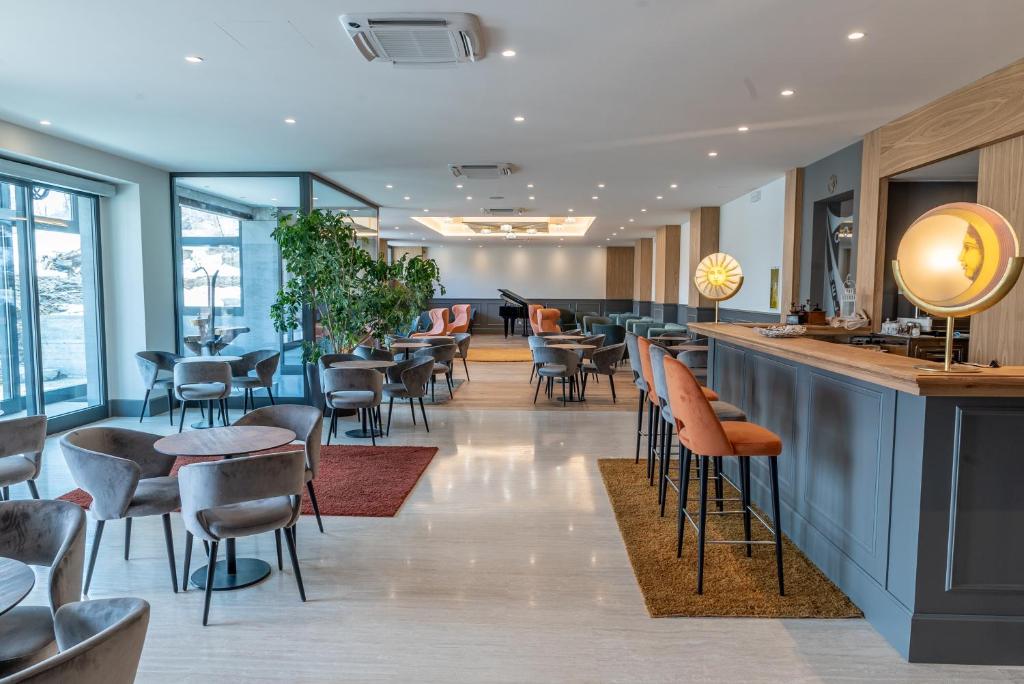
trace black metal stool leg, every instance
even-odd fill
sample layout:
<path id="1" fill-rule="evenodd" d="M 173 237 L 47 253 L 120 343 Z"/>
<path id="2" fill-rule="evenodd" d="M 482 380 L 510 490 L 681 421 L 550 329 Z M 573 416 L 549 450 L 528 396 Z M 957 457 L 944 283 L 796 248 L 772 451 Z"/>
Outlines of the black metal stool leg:
<path id="1" fill-rule="evenodd" d="M 698 528 L 698 559 L 697 582 L 697 594 L 703 594 L 703 583 L 704 561 L 706 530 L 707 512 L 708 456 L 702 456 L 700 491 L 700 514 Z"/>
<path id="2" fill-rule="evenodd" d="M 773 523 L 775 534 L 775 539 L 776 561 L 780 596 L 785 596 L 784 585 L 783 556 L 782 533 L 780 525 L 780 513 L 778 475 L 778 465 L 776 457 L 771 457 L 769 461 L 773 515 Z"/>

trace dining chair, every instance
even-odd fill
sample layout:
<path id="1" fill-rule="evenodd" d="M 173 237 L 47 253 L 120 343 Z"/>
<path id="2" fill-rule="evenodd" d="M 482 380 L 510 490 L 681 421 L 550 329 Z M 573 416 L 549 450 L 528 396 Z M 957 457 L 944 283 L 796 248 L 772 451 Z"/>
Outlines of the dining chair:
<path id="1" fill-rule="evenodd" d="M 451 323 L 448 327 L 448 334 L 467 333 L 469 329 L 471 317 L 471 305 L 467 304 L 456 304 L 451 307 L 453 315 L 453 319 Z"/>
<path id="2" fill-rule="evenodd" d="M 390 361 L 394 360 L 394 355 L 388 350 L 366 345 L 358 345 L 353 351 L 354 355 L 361 359 L 368 360 L 377 360 Z"/>
<path id="3" fill-rule="evenodd" d="M 594 350 L 590 358 L 584 361 L 581 368 L 583 375 L 583 385 L 582 390 L 585 395 L 589 375 L 603 375 L 608 377 L 613 403 L 617 401 L 616 391 L 614 383 L 614 377 L 617 371 L 617 367 L 625 352 L 625 343 L 619 343 Z"/>
<path id="4" fill-rule="evenodd" d="M 534 398 L 535 405 L 541 385 L 545 380 L 547 385 L 546 393 L 548 397 L 553 397 L 553 386 L 556 379 L 561 380 L 563 408 L 567 404 L 566 387 L 568 384 L 571 395 L 576 388 L 580 357 L 576 351 L 548 346 L 544 346 L 533 349 L 533 360 L 537 367 L 538 382 Z"/>
<path id="5" fill-rule="evenodd" d="M 433 356 L 423 356 L 408 359 L 400 362 L 395 366 L 387 369 L 388 382 L 383 387 L 384 398 L 388 400 L 389 408 L 386 433 L 389 437 L 394 399 L 408 399 L 414 426 L 416 421 L 414 399 L 418 399 L 423 420 L 427 433 L 429 429 L 423 401 L 428 381 L 433 377 L 434 366 L 435 362 Z"/>
<path id="6" fill-rule="evenodd" d="M 536 314 L 543 306 L 539 304 L 527 304 L 527 314 L 532 333 L 535 335 L 540 332 L 539 322 Z"/>
<path id="7" fill-rule="evenodd" d="M 296 439 L 303 443 L 305 459 L 305 483 L 320 533 L 324 531 L 314 485 L 320 469 L 321 447 L 323 416 L 321 411 L 314 407 L 296 404 L 283 404 L 255 409 L 234 422 L 236 426 L 258 426 L 277 427 L 290 430 L 296 434 Z"/>
<path id="8" fill-rule="evenodd" d="M 181 404 L 178 432 L 182 431 L 189 401 L 197 403 L 207 401 L 207 409 L 210 413 L 210 422 L 213 423 L 213 409 L 215 402 L 219 405 L 223 424 L 227 426 L 229 419 L 226 399 L 230 396 L 232 385 L 232 371 L 229 362 L 212 361 L 180 362 L 174 366 L 174 391 Z"/>
<path id="9" fill-rule="evenodd" d="M 578 341 L 579 344 L 584 345 L 589 345 L 594 347 L 594 349 L 589 349 L 581 350 L 581 355 L 583 359 L 590 359 L 594 352 L 599 349 L 604 345 L 605 339 L 604 334 L 599 335 L 592 335 L 584 337 Z"/>
<path id="10" fill-rule="evenodd" d="M 545 336 L 533 335 L 528 338 L 528 345 L 532 355 L 535 349 L 540 347 L 549 346 Z M 536 371 L 540 364 L 534 360 L 531 365 L 531 369 L 529 382 L 532 384 Z"/>
<path id="11" fill-rule="evenodd" d="M 0 615 L 0 677 L 32 665 L 48 655 L 54 641 L 54 613 L 65 604 L 81 600 L 85 536 L 85 515 L 80 506 L 69 502 L 52 500 L 25 500 L 0 503 L 0 556 L 20 561 L 28 565 L 48 567 L 46 591 L 48 606 L 19 605 Z"/>
<path id="12" fill-rule="evenodd" d="M 647 404 L 647 389 L 646 379 L 643 373 L 638 341 L 638 337 L 632 333 L 625 333 L 625 341 L 627 354 L 635 384 L 639 391 L 636 436 L 636 444 L 635 463 L 639 463 L 640 448 L 642 439 L 647 434 L 643 429 L 643 419 L 644 409 Z"/>
<path id="13" fill-rule="evenodd" d="M 169 403 L 168 413 L 171 425 L 173 425 L 174 396 L 173 387 L 173 368 L 181 356 L 175 353 L 160 351 L 142 351 L 135 354 L 137 366 L 145 388 L 145 395 L 139 421 L 142 422 L 150 397 L 151 392 L 155 389 L 161 389 L 166 391 Z"/>
<path id="14" fill-rule="evenodd" d="M 463 363 L 467 382 L 469 381 L 468 362 L 468 354 L 472 337 L 470 333 L 465 332 L 454 333 L 455 344 L 457 348 L 456 351 L 456 358 L 460 358 Z"/>
<path id="15" fill-rule="evenodd" d="M 278 350 L 258 350 L 243 354 L 240 361 L 230 363 L 232 388 L 241 388 L 243 392 L 243 415 L 249 408 L 255 408 L 254 389 L 259 388 L 265 389 L 271 405 L 275 403 L 272 391 L 273 379 L 280 363 L 281 355 Z M 255 371 L 255 376 L 251 375 Z"/>
<path id="16" fill-rule="evenodd" d="M 412 357 L 417 358 L 429 357 L 435 361 L 430 379 L 431 402 L 435 402 L 435 394 L 436 376 L 441 373 L 445 378 L 451 399 L 454 398 L 453 390 L 452 369 L 457 347 L 450 339 L 449 343 L 418 349 Z"/>
<path id="17" fill-rule="evenodd" d="M 356 410 L 361 416 L 364 432 L 369 424 L 372 444 L 376 447 L 376 431 L 374 427 L 382 427 L 379 409 L 382 398 L 384 375 L 379 370 L 364 368 L 329 368 L 324 373 L 324 394 L 327 405 L 332 411 L 330 427 L 326 441 L 329 446 L 332 434 L 336 435 L 338 410 Z"/>
<path id="18" fill-rule="evenodd" d="M 584 334 L 598 334 L 593 328 L 594 325 L 606 325 L 612 323 L 612 319 L 607 317 L 594 314 L 583 315 L 581 321 L 582 329 Z"/>
<path id="19" fill-rule="evenodd" d="M 558 333 L 562 332 L 562 328 L 559 324 L 560 314 L 560 310 L 552 308 L 541 308 L 535 314 L 537 321 L 537 332 L 542 333 Z"/>
<path id="20" fill-rule="evenodd" d="M 2 684 L 62 684 L 68 682 L 79 684 L 132 684 L 135 680 L 149 622 L 150 610 L 149 603 L 139 598 L 110 598 L 67 603 L 57 608 L 53 621 L 53 630 L 58 652 L 45 660 L 1 680 Z"/>
<path id="21" fill-rule="evenodd" d="M 295 524 L 300 514 L 300 503 L 304 482 L 305 458 L 302 451 L 291 451 L 189 464 L 179 470 L 183 522 L 187 530 L 184 575 L 188 578 L 193 538 L 197 537 L 208 543 L 209 549 L 203 618 L 203 625 L 207 626 L 220 541 L 250 536 L 276 530 L 283 530 L 301 599 L 304 603 L 306 598 L 295 548 Z"/>
<path id="22" fill-rule="evenodd" d="M 426 332 L 414 332 L 411 337 L 421 337 L 443 335 L 448 334 L 449 320 L 449 310 L 446 308 L 434 308 L 429 311 L 431 326 Z"/>
<path id="23" fill-rule="evenodd" d="M 100 543 L 107 520 L 126 519 L 124 559 L 129 559 L 132 518 L 158 515 L 162 517 L 166 548 L 173 590 L 178 591 L 170 515 L 180 504 L 177 478 L 170 474 L 177 458 L 157 451 L 152 446 L 163 436 L 115 427 L 88 427 L 71 431 L 61 438 L 60 443 L 67 467 L 77 485 L 92 497 L 89 512 L 96 524 L 83 593 L 88 594 Z"/>
<path id="24" fill-rule="evenodd" d="M 32 498 L 40 499 L 35 480 L 39 476 L 47 429 L 47 419 L 45 415 L 14 418 L 0 421 L 0 500 L 10 500 L 10 486 L 25 482 L 29 488 Z"/>

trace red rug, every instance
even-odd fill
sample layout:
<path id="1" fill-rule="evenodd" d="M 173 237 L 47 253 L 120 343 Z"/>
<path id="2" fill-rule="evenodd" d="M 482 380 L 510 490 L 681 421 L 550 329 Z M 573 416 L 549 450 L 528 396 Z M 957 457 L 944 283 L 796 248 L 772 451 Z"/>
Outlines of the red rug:
<path id="1" fill-rule="evenodd" d="M 437 447 L 384 447 L 333 445 L 321 447 L 320 471 L 314 483 L 321 516 L 392 517 L 396 514 L 437 451 Z M 91 497 L 80 488 L 62 495 L 59 499 L 73 502 L 86 509 L 91 503 Z M 174 475 L 182 465 L 213 459 L 201 457 L 179 457 L 172 471 Z M 312 515 L 313 511 L 307 494 L 303 495 L 302 514 Z M 291 447 L 283 447 L 273 451 L 286 451 Z"/>

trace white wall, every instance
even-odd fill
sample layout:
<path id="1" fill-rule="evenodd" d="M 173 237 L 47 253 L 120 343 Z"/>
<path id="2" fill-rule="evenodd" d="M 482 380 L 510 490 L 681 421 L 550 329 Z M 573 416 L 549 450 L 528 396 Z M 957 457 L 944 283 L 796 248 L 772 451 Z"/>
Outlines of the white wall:
<path id="1" fill-rule="evenodd" d="M 427 246 L 427 256 L 437 261 L 446 291 L 445 298 L 499 298 L 498 289 L 503 287 L 527 298 L 559 298 L 604 299 L 606 287 L 606 251 L 600 247 L 515 246 L 502 244 L 472 245 L 440 245 L 432 244 Z"/>
<path id="2" fill-rule="evenodd" d="M 142 390 L 134 357 L 136 351 L 147 349 L 171 350 L 175 348 L 173 275 L 169 174 L 165 171 L 0 120 L 0 156 L 101 179 L 117 185 L 117 195 L 101 201 L 101 231 L 108 397 L 112 400 L 125 399 L 141 400 Z"/>
<path id="3" fill-rule="evenodd" d="M 770 269 L 782 267 L 785 178 L 781 177 L 757 189 L 761 194 L 759 202 L 751 202 L 751 192 L 721 206 L 719 246 L 720 251 L 730 254 L 738 260 L 744 272 L 744 285 L 736 296 L 721 304 L 724 308 L 763 312 L 778 312 L 780 308 L 770 308 Z M 788 307 L 788 303 L 779 303 Z"/>

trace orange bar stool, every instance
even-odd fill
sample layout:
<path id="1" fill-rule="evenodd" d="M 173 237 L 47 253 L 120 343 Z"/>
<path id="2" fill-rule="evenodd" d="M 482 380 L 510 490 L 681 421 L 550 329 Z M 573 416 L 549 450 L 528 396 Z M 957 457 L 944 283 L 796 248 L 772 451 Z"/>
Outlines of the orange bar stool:
<path id="1" fill-rule="evenodd" d="M 686 522 L 697 530 L 698 553 L 697 594 L 703 594 L 704 554 L 706 541 L 708 465 L 712 457 L 738 457 L 740 466 L 741 511 L 724 511 L 723 514 L 742 514 L 744 521 L 744 540 L 715 540 L 711 543 L 745 544 L 748 557 L 754 544 L 775 544 L 779 594 L 785 596 L 779 506 L 778 468 L 777 457 L 782 451 L 782 441 L 775 433 L 754 423 L 734 421 L 720 421 L 693 374 L 686 365 L 676 359 L 665 358 L 664 365 L 671 409 L 676 419 L 676 427 L 681 443 L 685 449 L 680 474 L 680 490 L 677 527 L 677 557 L 681 557 Z M 750 488 L 750 457 L 768 457 L 773 520 L 770 526 L 752 507 Z M 686 495 L 691 459 L 694 455 L 700 460 L 700 492 L 699 518 L 696 523 L 686 506 Z M 773 535 L 773 541 L 751 541 L 751 518 L 752 514 Z"/>

